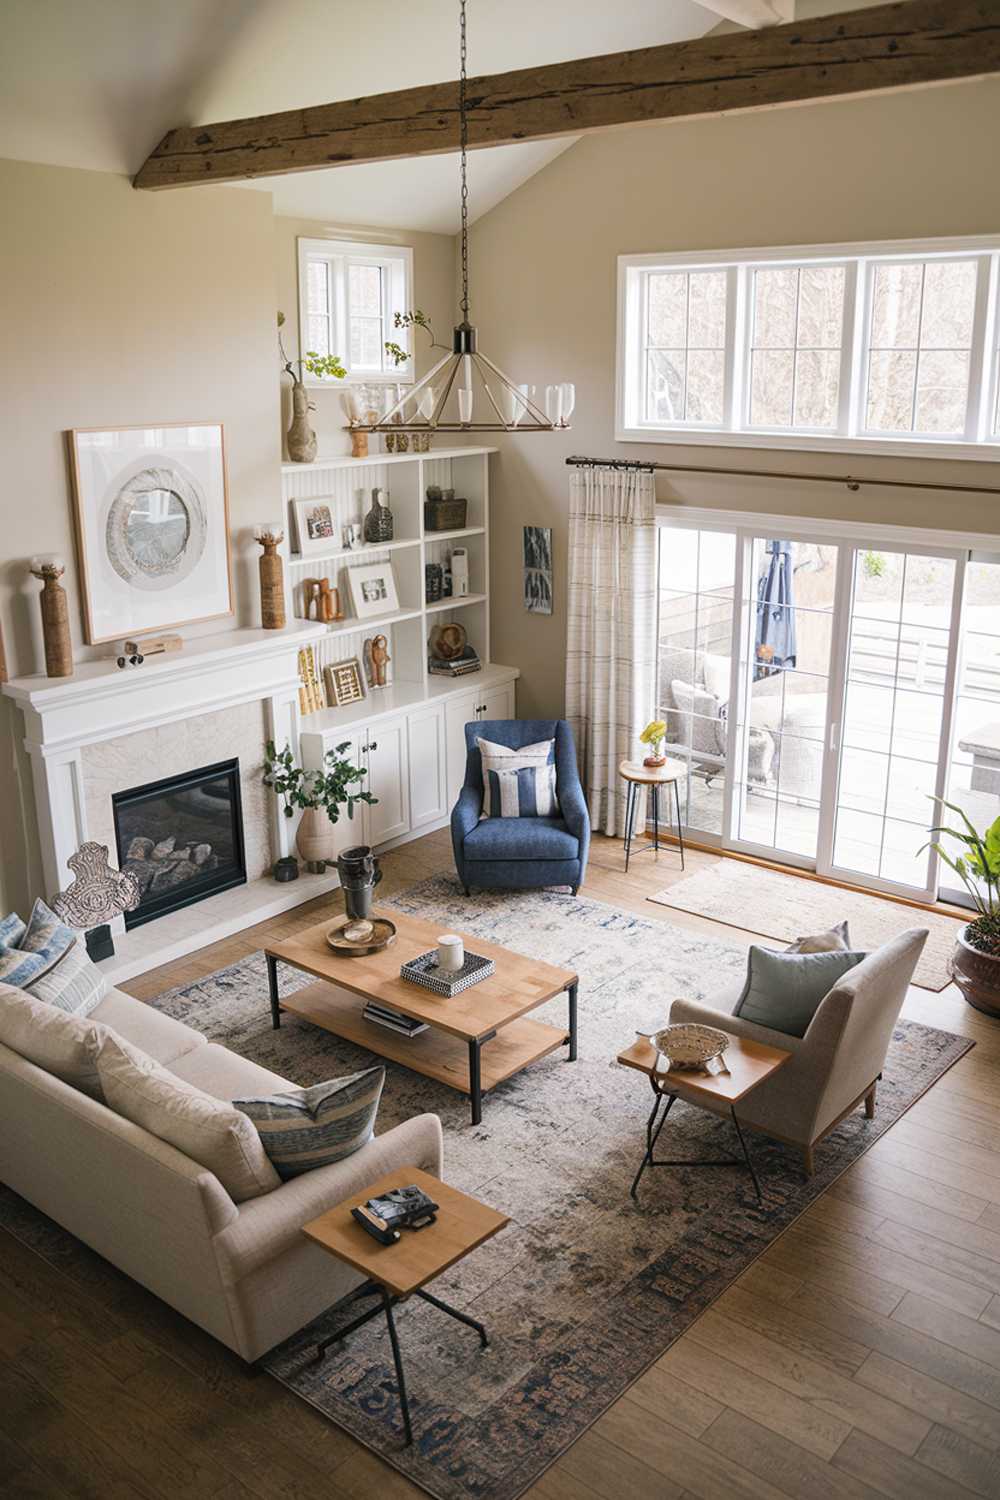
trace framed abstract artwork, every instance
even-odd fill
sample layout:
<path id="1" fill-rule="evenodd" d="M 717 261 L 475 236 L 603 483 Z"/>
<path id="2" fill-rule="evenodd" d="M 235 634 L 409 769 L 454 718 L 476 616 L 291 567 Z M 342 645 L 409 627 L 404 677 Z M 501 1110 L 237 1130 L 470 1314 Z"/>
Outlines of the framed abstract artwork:
<path id="1" fill-rule="evenodd" d="M 550 527 L 524 526 L 523 531 L 523 587 L 524 607 L 528 612 L 551 615 L 553 611 L 552 531 Z"/>
<path id="2" fill-rule="evenodd" d="M 227 478 L 222 424 L 186 423 L 98 429 L 75 429 L 68 433 L 86 642 L 94 645 L 233 614 Z"/>
<path id="3" fill-rule="evenodd" d="M 341 707 L 363 701 L 367 696 L 365 677 L 360 658 L 354 657 L 324 667 L 324 677 L 329 707 Z"/>

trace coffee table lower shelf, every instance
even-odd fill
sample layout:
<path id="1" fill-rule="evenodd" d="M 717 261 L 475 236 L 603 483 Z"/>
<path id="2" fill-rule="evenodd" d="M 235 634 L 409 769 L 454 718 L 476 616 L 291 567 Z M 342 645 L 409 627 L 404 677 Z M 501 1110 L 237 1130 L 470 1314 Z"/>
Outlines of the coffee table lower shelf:
<path id="1" fill-rule="evenodd" d="M 470 1096 L 472 1103 L 472 1123 L 480 1123 L 482 1094 L 534 1062 L 572 1043 L 568 1030 L 524 1017 L 509 1022 L 496 1032 L 467 1042 L 431 1026 L 414 1037 L 407 1037 L 363 1018 L 364 999 L 320 980 L 280 1000 L 280 1009 Z"/>

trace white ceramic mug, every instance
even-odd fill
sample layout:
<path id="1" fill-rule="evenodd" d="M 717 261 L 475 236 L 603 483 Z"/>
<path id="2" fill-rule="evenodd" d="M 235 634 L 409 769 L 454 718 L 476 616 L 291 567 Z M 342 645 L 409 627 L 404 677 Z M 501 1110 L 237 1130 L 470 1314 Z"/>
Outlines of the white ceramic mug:
<path id="1" fill-rule="evenodd" d="M 464 947 L 462 937 L 452 934 L 439 935 L 437 948 L 438 964 L 443 971 L 449 973 L 457 973 L 462 969 L 464 962 Z"/>

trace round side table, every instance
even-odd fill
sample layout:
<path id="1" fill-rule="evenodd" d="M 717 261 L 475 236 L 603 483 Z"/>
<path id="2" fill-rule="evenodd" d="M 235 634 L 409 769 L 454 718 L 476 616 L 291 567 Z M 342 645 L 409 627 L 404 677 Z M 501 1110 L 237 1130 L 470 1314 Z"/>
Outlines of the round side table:
<path id="1" fill-rule="evenodd" d="M 641 788 L 649 788 L 651 792 L 653 819 L 653 841 L 638 847 L 634 852 L 658 851 L 660 847 L 659 834 L 660 815 L 659 796 L 661 787 L 669 788 L 672 784 L 675 815 L 682 871 L 685 867 L 685 858 L 678 782 L 687 774 L 687 763 L 678 759 L 668 758 L 663 766 L 649 767 L 639 762 L 621 761 L 618 772 L 627 783 L 627 796 L 624 847 L 625 851 L 625 869 L 627 874 L 632 850 L 634 820 Z"/>

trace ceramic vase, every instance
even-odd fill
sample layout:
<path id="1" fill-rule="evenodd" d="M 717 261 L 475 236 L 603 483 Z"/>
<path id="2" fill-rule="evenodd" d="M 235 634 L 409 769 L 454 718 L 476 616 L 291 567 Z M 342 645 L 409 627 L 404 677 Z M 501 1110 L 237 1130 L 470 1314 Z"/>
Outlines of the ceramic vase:
<path id="1" fill-rule="evenodd" d="M 294 462 L 307 463 L 315 461 L 317 453 L 317 440 L 315 431 L 311 427 L 308 416 L 311 405 L 306 386 L 297 380 L 292 387 L 292 402 L 293 418 L 287 434 L 287 446 L 290 460 Z"/>
<path id="2" fill-rule="evenodd" d="M 296 848 L 311 873 L 321 873 L 328 861 L 335 859 L 335 830 L 324 808 L 307 808 L 302 815 L 296 835 Z"/>
<path id="3" fill-rule="evenodd" d="M 394 533 L 394 521 L 392 512 L 384 500 L 385 490 L 375 487 L 372 491 L 372 504 L 364 519 L 363 526 L 364 540 L 369 543 L 384 543 L 392 540 Z"/>

